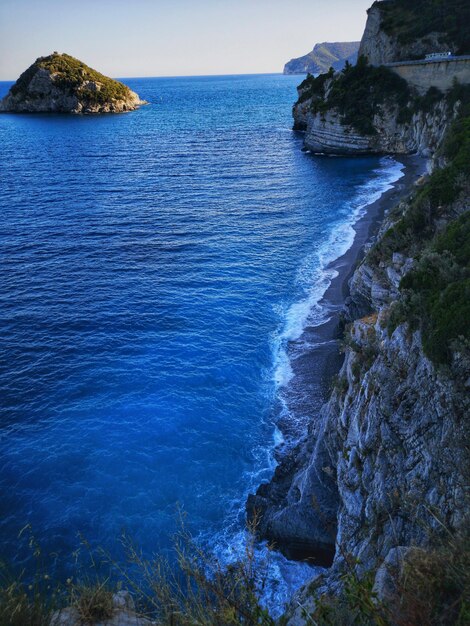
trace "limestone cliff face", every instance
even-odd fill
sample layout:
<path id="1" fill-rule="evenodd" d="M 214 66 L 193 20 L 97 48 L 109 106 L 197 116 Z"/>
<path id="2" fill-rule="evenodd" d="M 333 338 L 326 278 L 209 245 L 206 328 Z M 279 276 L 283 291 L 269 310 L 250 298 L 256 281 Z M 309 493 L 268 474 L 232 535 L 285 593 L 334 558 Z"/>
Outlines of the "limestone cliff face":
<path id="1" fill-rule="evenodd" d="M 382 15 L 380 6 L 377 3 L 368 10 L 368 16 L 364 33 L 359 48 L 359 56 L 365 56 L 372 65 L 381 65 L 385 63 L 393 62 L 397 60 L 398 48 L 394 39 L 385 33 L 382 28 Z"/>
<path id="2" fill-rule="evenodd" d="M 288 622 L 291 626 L 305 623 L 304 614 L 310 610 L 322 592 L 334 589 L 347 558 L 352 557 L 359 572 L 375 571 L 375 587 L 379 597 L 385 596 L 384 579 L 386 564 L 404 556 L 415 547 L 427 548 L 433 530 L 444 524 L 449 529 L 461 528 L 469 511 L 465 490 L 469 470 L 465 423 L 470 411 L 468 366 L 457 352 L 447 372 L 437 368 L 424 354 L 419 331 L 413 331 L 407 323 L 399 325 L 390 336 L 387 327 L 392 303 L 400 298 L 399 285 L 401 278 L 413 267 L 414 260 L 396 252 L 390 262 L 377 264 L 368 254 L 351 279 L 351 294 L 345 313 L 351 324 L 347 336 L 344 361 L 336 387 L 318 419 L 317 430 L 321 431 L 324 441 L 313 450 L 308 462 L 300 467 L 294 481 L 297 485 L 308 484 L 308 476 L 317 474 L 319 467 L 336 481 L 340 503 L 337 518 L 337 548 L 333 566 L 319 582 L 315 595 L 305 589 L 293 603 Z M 317 449 L 328 450 L 329 459 L 318 459 Z M 454 215 L 467 209 L 464 203 L 451 208 Z M 382 228 L 380 239 L 392 223 L 389 219 Z M 407 203 L 402 203 L 401 212 L 407 211 Z"/>
<path id="3" fill-rule="evenodd" d="M 47 57 L 41 57 L 24 72 L 9 92 L 0 102 L 0 112 L 32 113 L 37 112 L 54 112 L 78 114 L 107 113 L 115 113 L 134 110 L 143 104 L 138 95 L 132 91 L 128 87 L 97 72 L 69 55 L 55 53 Z"/>
<path id="4" fill-rule="evenodd" d="M 387 5 L 394 0 L 387 2 L 375 2 L 369 10 L 365 30 L 359 47 L 359 56 L 365 56 L 371 65 L 379 65 L 417 58 L 422 58 L 427 54 L 442 50 L 444 45 L 446 50 L 454 52 L 457 50 L 457 45 L 448 41 L 442 43 L 442 32 L 428 32 L 425 37 L 415 38 L 411 41 L 400 41 L 396 33 L 390 31 L 384 27 L 384 15 L 390 7 Z"/>
<path id="5" fill-rule="evenodd" d="M 431 106 L 429 110 L 414 110 L 406 120 L 400 120 L 400 107 L 387 102 L 377 107 L 371 120 L 374 131 L 372 135 L 358 132 L 356 128 L 350 124 L 345 124 L 343 117 L 337 108 L 332 108 L 324 112 L 316 113 L 312 111 L 312 98 L 304 98 L 305 89 L 299 88 L 299 100 L 293 110 L 295 129 L 305 131 L 305 147 L 316 153 L 352 155 L 359 154 L 418 154 L 430 157 L 441 142 L 457 110 L 449 108 L 444 98 Z M 325 98 L 326 100 L 336 78 L 332 77 L 325 85 Z M 412 101 L 406 106 L 412 110 Z"/>

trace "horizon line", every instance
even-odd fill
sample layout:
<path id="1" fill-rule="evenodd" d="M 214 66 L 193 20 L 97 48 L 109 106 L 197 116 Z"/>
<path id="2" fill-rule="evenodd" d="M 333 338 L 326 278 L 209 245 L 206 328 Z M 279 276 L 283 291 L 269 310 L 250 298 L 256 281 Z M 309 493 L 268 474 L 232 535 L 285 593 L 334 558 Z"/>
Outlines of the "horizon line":
<path id="1" fill-rule="evenodd" d="M 282 72 L 253 72 L 231 73 L 198 74 L 180 75 L 155 75 L 141 76 L 109 77 L 115 80 L 121 81 L 131 79 L 132 80 L 150 78 L 190 78 L 219 77 L 242 76 L 252 76 L 273 75 L 288 76 Z M 15 79 L 0 79 L 0 82 L 16 82 L 19 77 Z M 305 74 L 288 74 L 291 76 L 301 76 Z"/>

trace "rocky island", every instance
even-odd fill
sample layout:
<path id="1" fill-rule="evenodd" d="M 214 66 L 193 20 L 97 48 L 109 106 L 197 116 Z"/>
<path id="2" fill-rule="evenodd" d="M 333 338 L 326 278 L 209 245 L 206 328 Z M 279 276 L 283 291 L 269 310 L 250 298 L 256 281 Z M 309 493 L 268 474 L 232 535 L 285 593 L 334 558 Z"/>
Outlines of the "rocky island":
<path id="1" fill-rule="evenodd" d="M 18 79 L 9 92 L 0 102 L 0 112 L 30 113 L 39 112 L 52 112 L 77 114 L 116 113 L 135 110 L 144 103 L 139 96 L 122 83 L 107 77 L 68 54 L 54 53 L 48 56 L 38 58 Z"/>

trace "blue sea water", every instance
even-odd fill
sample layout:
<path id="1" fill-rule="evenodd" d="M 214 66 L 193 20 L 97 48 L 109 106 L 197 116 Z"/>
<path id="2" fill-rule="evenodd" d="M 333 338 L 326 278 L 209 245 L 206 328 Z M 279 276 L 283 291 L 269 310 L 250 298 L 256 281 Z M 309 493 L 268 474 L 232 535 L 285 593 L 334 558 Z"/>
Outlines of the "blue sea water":
<path id="1" fill-rule="evenodd" d="M 318 158 L 301 151 L 303 137 L 289 130 L 298 77 L 275 75 L 183 78 L 133 79 L 126 82 L 151 104 L 133 113 L 107 116 L 0 115 L 0 323 L 1 345 L 0 378 L 0 552 L 6 558 L 22 562 L 30 557 L 18 549 L 17 534 L 29 522 L 44 551 L 67 555 L 78 546 L 77 533 L 112 552 L 123 528 L 149 554 L 169 548 L 179 506 L 185 509 L 191 532 L 228 560 L 235 554 L 243 536 L 244 504 L 247 493 L 272 473 L 279 386 L 290 383 L 286 342 L 298 338 L 333 276 L 327 265 L 351 246 L 354 224 L 366 204 L 380 195 L 400 174 L 400 165 L 387 158 Z M 11 84 L 1 83 L 0 96 Z"/>

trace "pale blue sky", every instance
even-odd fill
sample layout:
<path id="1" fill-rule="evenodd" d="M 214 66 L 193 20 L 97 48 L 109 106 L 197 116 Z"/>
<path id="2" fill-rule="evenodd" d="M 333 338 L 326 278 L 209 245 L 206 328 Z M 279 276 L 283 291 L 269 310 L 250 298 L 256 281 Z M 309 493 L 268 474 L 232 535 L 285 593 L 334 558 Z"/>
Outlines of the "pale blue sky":
<path id="1" fill-rule="evenodd" d="M 290 58 L 307 53 L 315 43 L 326 41 L 350 41 L 360 39 L 366 19 L 366 10 L 373 0 L 0 0 L 0 80 L 13 80 L 39 56 L 48 54 L 55 50 L 73 55 L 106 74 L 117 77 L 279 72 Z"/>

